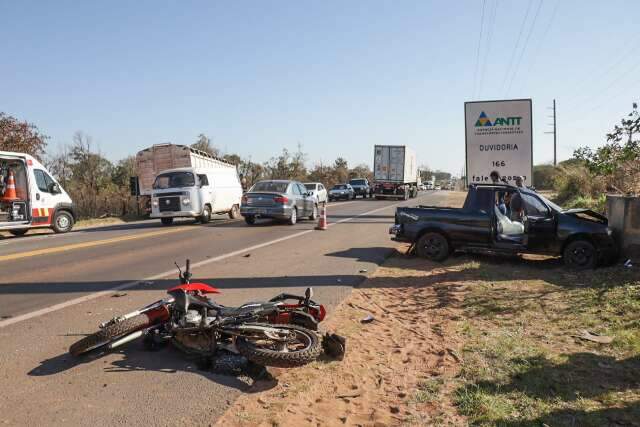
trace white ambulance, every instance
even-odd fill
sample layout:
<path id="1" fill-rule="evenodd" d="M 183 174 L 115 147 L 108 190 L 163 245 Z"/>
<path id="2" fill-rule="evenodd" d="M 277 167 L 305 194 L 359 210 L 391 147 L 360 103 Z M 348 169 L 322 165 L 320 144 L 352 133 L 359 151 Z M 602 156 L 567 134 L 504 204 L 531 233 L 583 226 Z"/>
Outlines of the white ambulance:
<path id="1" fill-rule="evenodd" d="M 70 197 L 40 162 L 30 155 L 22 153 L 0 151 L 0 231 L 7 231 L 14 235 L 23 235 L 31 228 L 51 228 L 57 233 L 64 233 L 71 230 L 77 218 L 76 209 Z"/>

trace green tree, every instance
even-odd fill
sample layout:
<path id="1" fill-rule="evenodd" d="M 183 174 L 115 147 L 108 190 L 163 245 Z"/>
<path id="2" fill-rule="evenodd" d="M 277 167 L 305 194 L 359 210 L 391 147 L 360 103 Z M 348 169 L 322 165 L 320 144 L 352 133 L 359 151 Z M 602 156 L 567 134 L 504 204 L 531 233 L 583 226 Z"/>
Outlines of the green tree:
<path id="1" fill-rule="evenodd" d="M 48 136 L 41 133 L 35 125 L 25 121 L 21 121 L 0 111 L 0 151 L 7 151 L 27 153 L 39 159 L 44 157 Z"/>
<path id="2" fill-rule="evenodd" d="M 626 118 L 621 119 L 621 125 L 615 125 L 611 133 L 607 133 L 607 143 L 594 150 L 587 146 L 574 151 L 574 158 L 583 162 L 592 174 L 604 178 L 608 187 L 626 193 L 640 193 L 640 139 L 633 138 L 640 133 L 640 114 L 636 103 L 634 103 L 633 108 Z"/>
<path id="3" fill-rule="evenodd" d="M 190 146 L 193 148 L 202 151 L 216 157 L 219 156 L 219 149 L 213 145 L 210 138 L 208 138 L 204 133 L 199 134 L 195 143 Z"/>

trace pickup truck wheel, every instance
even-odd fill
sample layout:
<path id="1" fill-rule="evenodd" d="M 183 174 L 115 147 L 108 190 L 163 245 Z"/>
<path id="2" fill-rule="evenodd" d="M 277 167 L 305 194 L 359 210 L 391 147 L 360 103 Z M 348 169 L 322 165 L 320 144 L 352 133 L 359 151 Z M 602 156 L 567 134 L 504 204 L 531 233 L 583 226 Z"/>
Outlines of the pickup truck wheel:
<path id="1" fill-rule="evenodd" d="M 572 269 L 579 270 L 594 269 L 597 263 L 597 252 L 594 246 L 586 240 L 577 240 L 568 244 L 565 248 L 563 254 L 563 258 L 566 266 Z"/>
<path id="2" fill-rule="evenodd" d="M 442 234 L 435 232 L 429 232 L 419 238 L 416 244 L 416 251 L 419 256 L 438 262 L 445 260 L 449 255 L 449 245 L 447 239 Z"/>
<path id="3" fill-rule="evenodd" d="M 253 216 L 247 216 L 243 219 L 245 219 L 245 221 L 248 225 L 252 225 L 255 224 L 256 220 L 257 219 Z"/>
<path id="4" fill-rule="evenodd" d="M 161 218 L 161 223 L 166 226 L 171 225 L 173 222 L 173 218 Z"/>

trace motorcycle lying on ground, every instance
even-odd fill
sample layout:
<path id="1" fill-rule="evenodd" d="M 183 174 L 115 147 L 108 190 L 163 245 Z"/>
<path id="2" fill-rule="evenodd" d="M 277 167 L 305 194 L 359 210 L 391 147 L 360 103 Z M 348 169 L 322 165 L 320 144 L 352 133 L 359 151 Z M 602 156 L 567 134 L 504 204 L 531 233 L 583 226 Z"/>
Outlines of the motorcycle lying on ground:
<path id="1" fill-rule="evenodd" d="M 282 293 L 267 302 L 248 303 L 238 307 L 226 307 L 218 304 L 205 295 L 220 293 L 218 289 L 203 283 L 191 283 L 190 261 L 187 259 L 184 273 L 177 264 L 181 284 L 168 290 L 169 297 L 155 302 L 131 313 L 114 318 L 99 325 L 99 331 L 82 339 L 71 346 L 69 351 L 74 357 L 98 349 L 110 350 L 144 336 L 146 342 L 158 342 L 171 341 L 174 346 L 187 353 L 205 357 L 213 357 L 220 350 L 241 355 L 249 361 L 259 365 L 286 368 L 302 366 L 315 360 L 323 350 L 317 331 L 317 324 L 324 319 L 326 312 L 324 307 L 311 300 L 312 290 L 308 287 L 304 297 Z"/>

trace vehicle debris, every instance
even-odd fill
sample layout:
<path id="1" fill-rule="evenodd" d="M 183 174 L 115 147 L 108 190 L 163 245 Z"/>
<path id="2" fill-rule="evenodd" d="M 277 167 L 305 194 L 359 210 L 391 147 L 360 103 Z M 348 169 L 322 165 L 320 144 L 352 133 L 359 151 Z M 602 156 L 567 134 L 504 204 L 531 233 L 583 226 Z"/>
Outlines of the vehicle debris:
<path id="1" fill-rule="evenodd" d="M 584 330 L 580 331 L 580 335 L 576 337 L 585 340 L 602 344 L 608 344 L 612 342 L 613 338 L 609 336 L 595 334 L 590 332 L 586 330 Z"/>
<path id="2" fill-rule="evenodd" d="M 375 319 L 373 315 L 369 314 L 365 317 L 366 318 L 361 319 L 361 323 L 370 323 L 374 321 Z"/>

